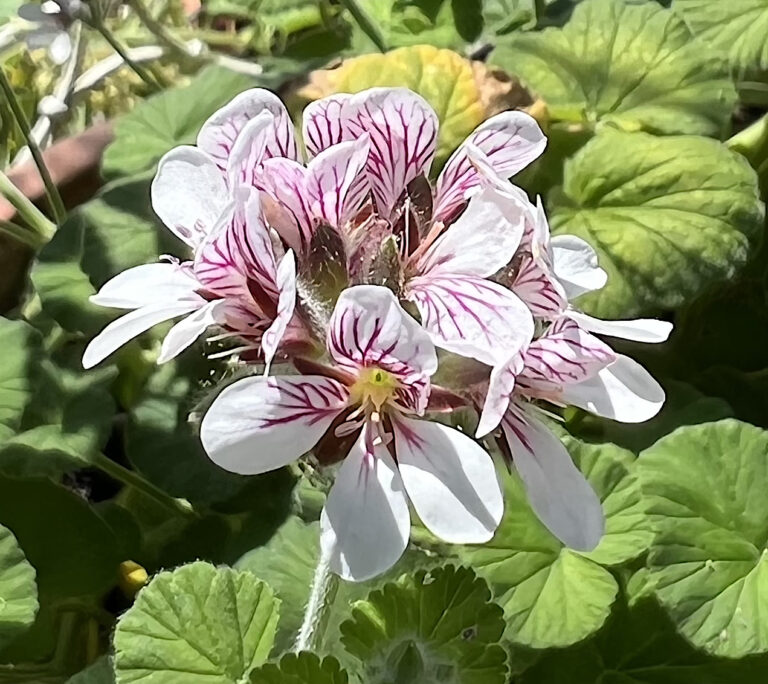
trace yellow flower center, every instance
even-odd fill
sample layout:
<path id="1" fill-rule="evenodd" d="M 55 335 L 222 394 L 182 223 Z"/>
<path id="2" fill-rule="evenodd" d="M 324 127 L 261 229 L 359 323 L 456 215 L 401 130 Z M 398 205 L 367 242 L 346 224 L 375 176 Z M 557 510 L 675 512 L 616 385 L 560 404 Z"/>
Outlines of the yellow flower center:
<path id="1" fill-rule="evenodd" d="M 400 383 L 394 375 L 377 367 L 362 369 L 351 388 L 351 398 L 353 403 L 364 404 L 370 400 L 377 412 L 390 399 L 394 397 Z"/>

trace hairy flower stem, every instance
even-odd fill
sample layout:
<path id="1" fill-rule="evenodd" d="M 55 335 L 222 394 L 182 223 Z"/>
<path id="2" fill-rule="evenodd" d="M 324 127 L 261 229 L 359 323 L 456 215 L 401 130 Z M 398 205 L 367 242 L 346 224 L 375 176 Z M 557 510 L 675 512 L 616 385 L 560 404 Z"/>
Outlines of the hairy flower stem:
<path id="1" fill-rule="evenodd" d="M 41 246 L 49 241 L 55 232 L 55 226 L 12 182 L 4 173 L 0 172 L 0 196 L 4 197 L 17 211 L 20 217 L 28 224 L 29 228 L 22 228 L 14 223 L 3 223 L 3 230 L 7 233 L 18 233 L 19 228 L 30 235 L 25 239 L 19 234 L 15 234 L 14 237 L 31 245 L 35 244 Z"/>
<path id="2" fill-rule="evenodd" d="M 384 37 L 376 23 L 358 0 L 341 0 L 341 4 L 348 10 L 360 28 L 370 39 L 381 52 L 386 52 L 388 48 Z"/>
<path id="3" fill-rule="evenodd" d="M 98 454 L 93 461 L 93 465 L 114 479 L 141 492 L 167 510 L 176 515 L 180 514 L 186 516 L 195 515 L 194 511 L 188 502 L 182 499 L 173 498 L 135 472 L 119 464 L 102 454 Z"/>
<path id="4" fill-rule="evenodd" d="M 130 6 L 147 29 L 157 38 L 159 43 L 163 45 L 182 59 L 197 59 L 185 42 L 179 39 L 170 32 L 164 24 L 153 17 L 149 9 L 145 4 L 143 0 L 127 0 Z"/>
<path id="5" fill-rule="evenodd" d="M 330 569 L 330 560 L 332 549 L 325 551 L 321 550 L 313 578 L 310 592 L 303 620 L 294 647 L 294 652 L 298 653 L 302 651 L 318 651 L 322 643 L 322 636 L 327 625 L 330 611 L 336 596 L 339 580 L 337 575 Z"/>
<path id="6" fill-rule="evenodd" d="M 52 215 L 57 225 L 61 225 L 66 217 L 66 210 L 60 194 L 52 179 L 45 163 L 40 149 L 31 132 L 30 126 L 19 103 L 3 68 L 0 66 L 0 89 L 3 93 L 18 127 L 24 138 L 42 179 Z"/>

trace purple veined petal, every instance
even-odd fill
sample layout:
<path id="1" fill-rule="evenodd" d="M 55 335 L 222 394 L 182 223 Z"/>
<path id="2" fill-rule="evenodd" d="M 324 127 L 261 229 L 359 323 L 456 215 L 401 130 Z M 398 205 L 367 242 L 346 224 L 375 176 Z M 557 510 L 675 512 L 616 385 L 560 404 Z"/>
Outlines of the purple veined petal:
<path id="1" fill-rule="evenodd" d="M 476 438 L 482 438 L 497 428 L 500 424 L 510 405 L 516 385 L 517 379 L 524 367 L 524 350 L 520 350 L 504 362 L 494 367 L 491 371 L 483 407 L 475 434 Z"/>
<path id="2" fill-rule="evenodd" d="M 368 180 L 363 172 L 369 153 L 369 138 L 365 133 L 358 140 L 340 143 L 324 150 L 310 162 L 307 168 L 307 191 L 314 217 L 319 217 L 332 226 L 337 228 L 358 212 L 370 191 Z"/>
<path id="3" fill-rule="evenodd" d="M 405 384 L 420 382 L 434 374 L 437 368 L 437 358 L 434 346 L 427 334 L 416 321 L 404 311 L 392 291 L 385 287 L 370 285 L 359 285 L 348 288 L 339 296 L 330 320 L 327 342 L 329 352 L 337 364 L 353 372 L 363 367 L 378 366 L 394 374 Z"/>
<path id="4" fill-rule="evenodd" d="M 416 277 L 409 282 L 406 297 L 415 303 L 420 313 L 422 323 L 435 345 L 457 354 L 475 359 L 491 366 L 502 363 L 532 340 L 534 329 L 534 322 L 531 313 L 524 303 L 510 290 L 492 281 L 476 277 L 447 275 L 439 277 Z"/>
<path id="5" fill-rule="evenodd" d="M 211 326 L 221 324 L 223 320 L 220 312 L 225 304 L 224 300 L 215 300 L 207 303 L 175 324 L 164 338 L 157 363 L 162 364 L 171 360 L 191 345 Z"/>
<path id="6" fill-rule="evenodd" d="M 467 145 L 472 145 L 483 152 L 493 173 L 502 178 L 509 178 L 516 174 L 541 155 L 547 143 L 546 138 L 533 118 L 521 111 L 507 111 L 492 117 L 478 127 L 454 153 L 446 164 L 437 181 L 433 220 L 447 220 L 463 204 L 471 190 L 479 186 L 481 182 L 477 169 L 467 156 Z"/>
<path id="7" fill-rule="evenodd" d="M 304 110 L 302 128 L 303 140 L 309 157 L 311 158 L 333 145 L 337 144 L 345 139 L 342 124 L 344 113 L 345 103 L 353 96 L 344 93 L 331 95 L 308 104 Z"/>
<path id="8" fill-rule="evenodd" d="M 274 124 L 265 146 L 264 158 L 283 157 L 297 161 L 300 157 L 292 123 L 283 103 L 274 93 L 259 87 L 242 92 L 211 116 L 202 127 L 197 138 L 197 145 L 215 161 L 222 174 L 226 173 L 228 166 L 228 160 L 240 133 L 249 121 L 266 111 L 272 115 Z"/>
<path id="9" fill-rule="evenodd" d="M 220 296 L 251 298 L 248 292 L 248 279 L 256 281 L 272 299 L 277 300 L 279 295 L 276 283 L 276 266 L 270 234 L 263 218 L 258 190 L 248 187 L 240 187 L 235 192 L 235 197 L 199 249 L 194 262 L 194 273 L 200 284 L 208 290 Z"/>
<path id="10" fill-rule="evenodd" d="M 322 376 L 287 376 L 267 377 L 259 376 L 242 379 L 225 388 L 216 398 L 202 419 L 200 435 L 203 446 L 213 462 L 229 471 L 244 474 L 258 474 L 277 469 L 292 462 L 314 447 L 337 415 L 346 407 L 348 400 L 348 389 L 335 380 Z"/>
<path id="11" fill-rule="evenodd" d="M 166 302 L 137 309 L 109 323 L 97 336 L 93 338 L 84 351 L 82 362 L 84 368 L 88 369 L 96 365 L 126 343 L 156 325 L 160 323 L 194 311 L 205 304 L 205 300 L 196 296 L 192 299 Z"/>
<path id="12" fill-rule="evenodd" d="M 522 237 L 528 209 L 515 198 L 489 187 L 472 197 L 465 211 L 456 222 L 450 225 L 428 250 L 419 263 L 419 270 L 422 275 L 434 276 L 454 274 L 481 277 L 488 277 L 508 265 L 514 256 Z"/>
<path id="13" fill-rule="evenodd" d="M 515 467 L 523 482 L 532 508 L 543 524 L 567 546 L 579 551 L 591 551 L 597 546 L 605 530 L 605 521 L 600 500 L 591 486 L 575 466 L 568 452 L 562 443 L 543 423 L 516 405 L 506 415 L 502 424 Z"/>
<path id="14" fill-rule="evenodd" d="M 550 244 L 554 273 L 562 285 L 568 298 L 572 299 L 587 292 L 601 289 L 607 282 L 608 275 L 598 264 L 598 257 L 593 248 L 585 241 L 575 236 L 567 235 L 553 236 Z"/>
<path id="15" fill-rule="evenodd" d="M 582 328 L 598 334 L 646 343 L 661 343 L 667 340 L 674 325 L 670 322 L 654 319 L 613 320 L 609 321 L 598 319 L 570 308 L 565 314 L 578 323 Z"/>
<path id="16" fill-rule="evenodd" d="M 241 185 L 257 186 L 268 143 L 274 130 L 274 117 L 269 111 L 263 111 L 255 117 L 247 122 L 236 139 L 227 161 L 226 177 L 230 188 L 235 188 Z"/>
<path id="17" fill-rule="evenodd" d="M 576 322 L 566 316 L 554 321 L 547 331 L 528 346 L 524 356 L 524 369 L 522 374 L 525 386 L 534 388 L 541 383 L 545 386 L 561 386 L 578 383 L 594 376 L 617 359 L 616 353 L 606 344 L 580 327 Z"/>
<path id="18" fill-rule="evenodd" d="M 428 174 L 437 146 L 438 119 L 433 109 L 421 96 L 405 88 L 373 88 L 351 96 L 343 102 L 341 123 L 343 131 L 342 140 L 355 140 L 365 133 L 369 134 L 371 143 L 367 166 L 367 173 L 378 211 L 387 218 L 409 182 L 421 174 Z"/>
<path id="19" fill-rule="evenodd" d="M 503 514 L 503 497 L 493 461 L 487 452 L 475 441 L 458 431 L 441 424 L 397 416 L 392 422 L 398 466 L 407 493 L 421 520 L 432 533 L 450 543 L 484 543 L 492 538 Z"/>
<path id="20" fill-rule="evenodd" d="M 561 395 L 563 401 L 604 417 L 624 423 L 638 423 L 648 420 L 657 414 L 663 405 L 665 398 L 664 390 L 642 366 L 632 359 L 623 355 L 617 355 L 617 360 L 592 377 L 580 383 L 564 386 Z"/>
<path id="21" fill-rule="evenodd" d="M 294 254 L 290 249 L 282 259 L 276 273 L 276 285 L 279 292 L 276 317 L 263 334 L 261 343 L 265 361 L 265 375 L 269 374 L 271 363 L 294 313 L 296 301 L 296 268 Z"/>
<path id="22" fill-rule="evenodd" d="M 280 206 L 290 214 L 298 226 L 302 244 L 308 244 L 314 229 L 313 214 L 308 187 L 308 169 L 302 165 L 289 159 L 273 158 L 264 162 L 261 176 L 259 180 L 259 187 Z"/>
<path id="23" fill-rule="evenodd" d="M 151 197 L 153 209 L 165 225 L 179 238 L 193 248 L 198 246 L 215 224 L 229 201 L 225 181 L 212 159 L 201 150 L 190 146 L 180 146 L 171 150 L 160 160 L 157 172 L 151 186 Z"/>
<path id="24" fill-rule="evenodd" d="M 535 317 L 550 320 L 557 318 L 566 310 L 568 302 L 565 292 L 561 285 L 542 262 L 536 259 L 529 253 L 525 253 L 521 259 L 516 275 L 511 287 L 512 291 L 526 304 Z"/>
<path id="25" fill-rule="evenodd" d="M 93 303 L 100 306 L 123 309 L 134 309 L 152 305 L 162 301 L 173 301 L 194 297 L 199 285 L 187 265 L 161 262 L 136 266 L 120 273 L 105 283 L 98 292 L 88 299 Z"/>
<path id="26" fill-rule="evenodd" d="M 330 558 L 331 569 L 346 580 L 359 582 L 377 576 L 394 565 L 407 547 L 410 531 L 410 516 L 407 498 L 399 472 L 385 445 L 373 443 L 364 429 L 339 469 L 320 518 L 322 554 Z"/>

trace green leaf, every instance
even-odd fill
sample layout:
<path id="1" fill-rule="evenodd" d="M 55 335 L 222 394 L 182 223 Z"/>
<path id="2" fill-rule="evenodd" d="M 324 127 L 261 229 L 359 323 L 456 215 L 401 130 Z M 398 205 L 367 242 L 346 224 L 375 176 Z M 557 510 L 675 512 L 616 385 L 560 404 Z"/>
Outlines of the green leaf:
<path id="1" fill-rule="evenodd" d="M 579 553 L 566 548 L 540 522 L 529 506 L 520 479 L 513 474 L 505 478 L 505 514 L 493 540 L 482 546 L 461 548 L 459 555 L 490 582 L 497 600 L 504 609 L 507 626 L 505 637 L 515 643 L 536 648 L 562 647 L 578 642 L 598 630 L 607 618 L 618 589 L 615 579 L 603 565 L 616 565 L 630 560 L 645 552 L 652 539 L 638 482 L 634 473 L 634 455 L 613 445 L 588 445 L 569 440 L 567 445 L 575 461 L 600 497 L 606 517 L 606 533 L 597 548 L 589 553 Z"/>
<path id="2" fill-rule="evenodd" d="M 320 659 L 317 655 L 307 652 L 302 652 L 298 654 L 288 654 L 282 657 L 278 663 L 271 663 L 264 665 L 251 673 L 251 684 L 348 684 L 349 678 L 336 659 L 330 656 Z"/>
<path id="3" fill-rule="evenodd" d="M 114 669 L 110 658 L 106 656 L 102 656 L 91 665 L 82 671 L 67 680 L 67 684 L 114 684 Z"/>
<path id="4" fill-rule="evenodd" d="M 102 170 L 108 178 L 136 175 L 151 169 L 163 154 L 173 147 L 183 144 L 194 144 L 198 131 L 209 116 L 239 93 L 249 88 L 262 85 L 261 81 L 217 66 L 209 66 L 196 75 L 187 86 L 165 91 L 148 99 L 117 121 L 114 142 L 105 150 Z M 272 84 L 272 79 L 264 78 L 264 84 Z"/>
<path id="5" fill-rule="evenodd" d="M 34 569 L 29 563 L 11 531 L 0 525 L 0 647 L 4 647 L 9 642 L 32 625 L 38 609 L 37 588 L 35 580 L 36 574 Z"/>
<path id="6" fill-rule="evenodd" d="M 361 661 L 362 679 L 367 684 L 382 684 L 393 682 L 400 684 L 436 684 L 440 682 L 452 682 L 456 684 L 505 684 L 508 672 L 507 653 L 498 643 L 505 628 L 501 609 L 491 601 L 488 586 L 469 569 L 446 566 L 429 572 L 423 571 L 404 576 L 399 580 L 371 593 L 366 600 L 354 603 L 352 618 L 341 625 L 342 642 L 347 652 Z"/>
<path id="7" fill-rule="evenodd" d="M 208 563 L 196 562 L 169 572 L 159 573 L 139 594 L 134 604 L 119 621 L 114 637 L 116 684 L 139 682 L 150 684 L 241 684 L 253 668 L 265 662 L 272 648 L 278 619 L 279 603 L 268 585 L 246 572 L 238 572 L 229 568 L 216 568 Z"/>
<path id="8" fill-rule="evenodd" d="M 568 649 L 547 652 L 521 677 L 520 684 L 659 684 L 763 684 L 768 660 L 765 656 L 754 659 L 737 660 L 714 658 L 694 649 L 676 633 L 673 625 L 654 601 L 645 599 L 630 609 L 621 601 L 603 630 L 591 640 Z"/>
<path id="9" fill-rule="evenodd" d="M 42 350 L 42 337 L 36 330 L 24 322 L 0 318 L 0 343 L 4 351 L 3 362 L 0 366 L 0 443 L 15 433 L 21 423 L 23 413 L 35 386 L 35 364 Z"/>
<path id="10" fill-rule="evenodd" d="M 55 612 L 58 605 L 69 599 L 76 599 L 86 604 L 100 597 L 114 585 L 119 564 L 122 560 L 113 531 L 95 512 L 82 497 L 49 480 L 39 479 L 14 479 L 0 476 L 0 520 L 13 531 L 29 562 L 36 569 L 40 608 L 34 626 L 18 638 L 2 654 L 1 662 L 18 662 L 44 660 L 50 656 L 55 646 Z"/>
<path id="11" fill-rule="evenodd" d="M 515 75 L 546 101 L 554 120 L 584 123 L 588 126 L 609 122 L 628 131 L 641 129 L 663 134 L 686 133 L 719 136 L 728 122 L 736 97 L 726 65 L 699 43 L 677 15 L 653 2 L 632 4 L 619 0 L 586 0 L 576 7 L 570 20 L 563 29 L 550 28 L 540 32 L 516 34 L 498 48 L 490 59 Z"/>
<path id="12" fill-rule="evenodd" d="M 744 423 L 729 419 L 714 423 L 681 428 L 643 452 L 639 460 L 642 483 L 657 534 L 648 559 L 649 578 L 659 599 L 683 635 L 697 647 L 715 655 L 733 658 L 768 652 L 768 625 L 764 619 L 768 589 L 768 498 L 764 495 L 768 484 L 768 432 Z"/>
<path id="13" fill-rule="evenodd" d="M 768 42 L 765 38 L 768 33 L 768 0 L 734 0 L 727 2 L 716 0 L 674 0 L 673 9 L 680 14 L 696 35 L 728 59 L 733 68 L 741 75 L 755 75 L 768 71 Z"/>
<path id="14" fill-rule="evenodd" d="M 555 234 L 575 234 L 595 246 L 602 266 L 609 274 L 607 286 L 580 299 L 580 306 L 603 318 L 624 318 L 682 306 L 717 280 L 729 278 L 748 260 L 750 241 L 757 237 L 762 225 L 763 208 L 759 200 L 756 175 L 743 158 L 715 141 L 698 137 L 655 137 L 642 133 L 626 133 L 607 130 L 594 138 L 566 163 L 561 196 L 554 198 L 551 222 Z"/>

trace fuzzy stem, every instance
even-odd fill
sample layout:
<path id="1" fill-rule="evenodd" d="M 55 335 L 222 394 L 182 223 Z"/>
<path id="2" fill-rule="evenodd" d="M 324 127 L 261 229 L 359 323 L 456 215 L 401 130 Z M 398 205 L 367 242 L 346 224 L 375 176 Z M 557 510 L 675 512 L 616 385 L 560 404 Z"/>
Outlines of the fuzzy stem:
<path id="1" fill-rule="evenodd" d="M 24 138 L 42 179 L 50 208 L 56 224 L 61 225 L 67 216 L 63 201 L 44 161 L 40 148 L 32 135 L 30 127 L 5 73 L 4 69 L 0 66 L 0 90 L 3 91 L 16 123 Z"/>
<path id="2" fill-rule="evenodd" d="M 49 241 L 55 232 L 55 226 L 48 219 L 13 183 L 5 174 L 0 171 L 0 196 L 5 198 L 17 211 L 19 215 L 29 226 L 36 236 L 38 241 L 43 244 Z"/>
<path id="3" fill-rule="evenodd" d="M 358 0 L 341 0 L 341 4 L 348 10 L 360 28 L 371 40 L 381 52 L 386 52 L 388 48 L 384 37 L 380 30 L 374 21 Z"/>
<path id="4" fill-rule="evenodd" d="M 322 638 L 338 588 L 338 576 L 330 569 L 330 559 L 334 548 L 323 550 L 321 546 L 320 554 L 313 578 L 310 592 L 303 620 L 293 650 L 297 653 L 304 651 L 318 651 L 322 642 Z"/>
<path id="5" fill-rule="evenodd" d="M 182 499 L 173 498 L 135 472 L 121 465 L 110 459 L 103 454 L 98 453 L 93 460 L 93 465 L 114 479 L 141 492 L 174 514 L 187 516 L 196 514 L 188 502 Z"/>
<path id="6" fill-rule="evenodd" d="M 197 59 L 185 42 L 179 39 L 170 32 L 166 26 L 153 17 L 148 7 L 144 4 L 143 0 L 128 0 L 128 3 L 146 28 L 157 38 L 159 43 L 178 55 L 183 58 L 192 59 Z"/>

